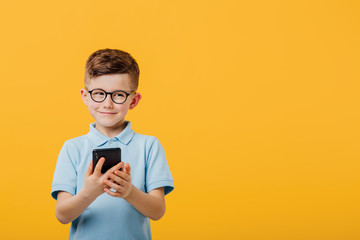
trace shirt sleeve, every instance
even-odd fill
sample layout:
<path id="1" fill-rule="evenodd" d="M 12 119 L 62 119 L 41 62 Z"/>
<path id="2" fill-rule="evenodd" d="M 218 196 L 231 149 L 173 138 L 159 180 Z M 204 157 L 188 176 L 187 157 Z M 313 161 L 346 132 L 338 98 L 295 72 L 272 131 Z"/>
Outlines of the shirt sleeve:
<path id="1" fill-rule="evenodd" d="M 146 192 L 150 192 L 152 190 L 157 188 L 164 187 L 164 192 L 166 196 L 169 193 L 174 189 L 174 185 L 172 176 L 166 159 L 164 149 L 156 137 L 151 146 L 147 157 L 146 174 Z"/>
<path id="2" fill-rule="evenodd" d="M 68 192 L 73 195 L 77 194 L 76 193 L 76 188 L 77 176 L 76 165 L 74 159 L 77 153 L 76 148 L 67 142 L 65 142 L 59 154 L 53 179 L 51 191 L 51 196 L 57 201 L 57 196 L 59 191 L 64 191 Z"/>

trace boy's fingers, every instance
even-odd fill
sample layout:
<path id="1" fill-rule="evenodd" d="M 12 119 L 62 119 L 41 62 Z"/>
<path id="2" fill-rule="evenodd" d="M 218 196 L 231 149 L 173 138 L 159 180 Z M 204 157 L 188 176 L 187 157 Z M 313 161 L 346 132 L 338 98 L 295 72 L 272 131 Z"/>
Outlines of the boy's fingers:
<path id="1" fill-rule="evenodd" d="M 117 176 L 125 180 L 125 181 L 129 181 L 127 182 L 131 181 L 131 177 L 130 174 L 127 173 L 125 169 L 124 171 L 116 171 L 114 172 L 115 176 Z"/>
<path id="2" fill-rule="evenodd" d="M 116 197 L 121 197 L 121 194 L 117 192 L 114 192 L 109 189 L 106 189 L 105 187 L 104 191 L 111 196 Z"/>
<path id="3" fill-rule="evenodd" d="M 114 172 L 114 171 L 118 170 L 123 167 L 124 163 L 122 162 L 119 163 L 108 170 L 106 173 Z"/>
<path id="4" fill-rule="evenodd" d="M 86 176 L 90 176 L 92 172 L 93 168 L 93 161 L 90 161 L 90 163 L 87 170 L 85 174 Z"/>
<path id="5" fill-rule="evenodd" d="M 124 168 L 125 168 L 126 173 L 130 175 L 131 168 L 129 163 L 126 163 Z"/>
<path id="6" fill-rule="evenodd" d="M 101 174 L 101 170 L 103 165 L 105 161 L 105 158 L 103 157 L 101 157 L 97 163 L 94 170 L 94 173 Z"/>

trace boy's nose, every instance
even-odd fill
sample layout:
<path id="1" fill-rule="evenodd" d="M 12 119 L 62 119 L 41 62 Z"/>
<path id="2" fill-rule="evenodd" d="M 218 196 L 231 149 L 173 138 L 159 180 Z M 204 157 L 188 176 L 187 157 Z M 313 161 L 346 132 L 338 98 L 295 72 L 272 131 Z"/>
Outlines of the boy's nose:
<path id="1" fill-rule="evenodd" d="M 112 107 L 113 106 L 113 102 L 110 95 L 109 94 L 103 102 L 104 106 L 107 107 Z"/>

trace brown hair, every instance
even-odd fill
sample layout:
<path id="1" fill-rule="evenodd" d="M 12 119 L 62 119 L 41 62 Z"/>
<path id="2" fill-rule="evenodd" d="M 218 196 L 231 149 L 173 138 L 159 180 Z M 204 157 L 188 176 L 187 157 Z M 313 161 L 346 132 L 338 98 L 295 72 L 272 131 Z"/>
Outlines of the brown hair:
<path id="1" fill-rule="evenodd" d="M 85 72 L 85 87 L 91 79 L 100 76 L 107 74 L 119 74 L 128 73 L 130 77 L 133 90 L 137 90 L 138 86 L 139 76 L 140 73 L 138 65 L 134 58 L 128 53 L 124 51 L 116 49 L 110 49 L 101 49 L 96 51 L 90 55 L 86 63 Z"/>

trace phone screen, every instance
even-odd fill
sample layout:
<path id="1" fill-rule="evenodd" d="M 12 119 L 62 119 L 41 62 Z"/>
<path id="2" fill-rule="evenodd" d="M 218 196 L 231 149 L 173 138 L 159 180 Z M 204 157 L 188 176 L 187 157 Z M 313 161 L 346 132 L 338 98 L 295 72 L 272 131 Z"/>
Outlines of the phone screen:
<path id="1" fill-rule="evenodd" d="M 105 161 L 102 167 L 101 172 L 104 173 L 109 169 L 114 166 L 120 162 L 121 162 L 121 149 L 119 148 L 104 148 L 100 149 L 94 149 L 93 152 L 93 169 L 95 169 L 95 167 L 98 161 L 101 157 L 105 157 Z"/>

